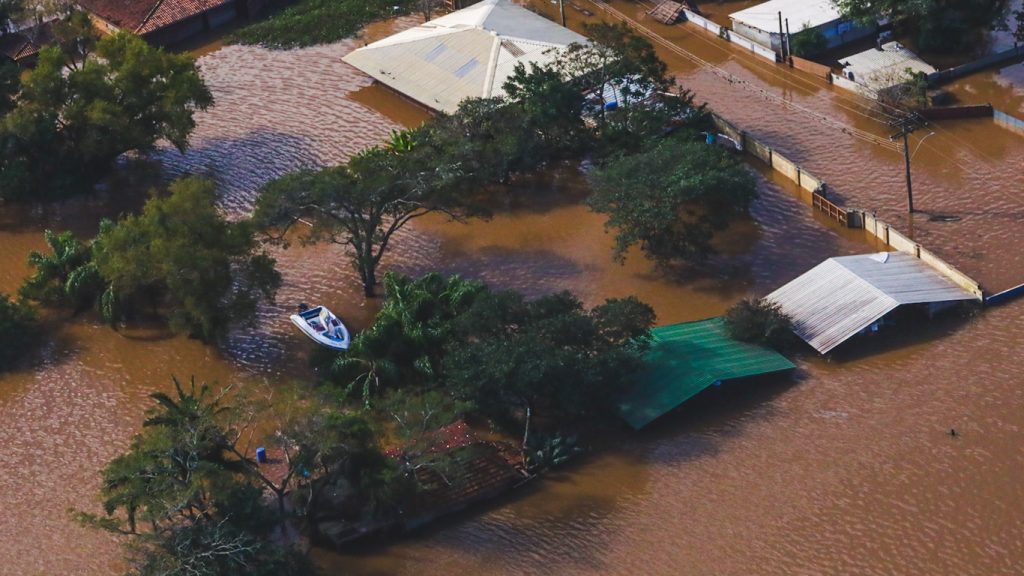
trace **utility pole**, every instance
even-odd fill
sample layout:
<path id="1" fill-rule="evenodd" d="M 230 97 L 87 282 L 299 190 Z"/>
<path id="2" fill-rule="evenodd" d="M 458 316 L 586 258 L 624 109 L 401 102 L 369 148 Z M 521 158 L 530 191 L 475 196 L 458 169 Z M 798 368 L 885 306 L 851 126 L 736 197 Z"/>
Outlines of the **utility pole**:
<path id="1" fill-rule="evenodd" d="M 567 23 L 564 2 L 564 0 L 559 0 L 559 4 L 561 21 L 562 26 L 565 27 Z"/>
<path id="2" fill-rule="evenodd" d="M 785 35 L 787 55 L 791 57 L 792 55 L 791 38 L 789 24 L 787 17 L 785 20 Z"/>
<path id="3" fill-rule="evenodd" d="M 778 12 L 779 26 L 779 31 L 780 49 L 783 63 L 787 57 L 785 42 L 785 35 L 783 27 L 783 19 L 782 12 L 780 11 Z"/>
<path id="4" fill-rule="evenodd" d="M 896 141 L 897 138 L 902 138 L 905 161 L 906 180 L 908 207 L 908 213 L 913 214 L 914 212 L 911 170 L 911 157 L 909 147 L 909 135 L 926 124 L 925 119 L 912 111 L 903 117 L 889 123 L 889 125 L 900 131 L 890 137 L 890 141 Z"/>

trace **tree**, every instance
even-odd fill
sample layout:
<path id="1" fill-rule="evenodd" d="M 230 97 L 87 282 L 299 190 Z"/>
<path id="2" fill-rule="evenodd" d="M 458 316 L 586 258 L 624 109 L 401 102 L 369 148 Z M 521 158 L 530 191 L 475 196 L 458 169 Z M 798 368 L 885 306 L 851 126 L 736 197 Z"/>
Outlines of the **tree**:
<path id="1" fill-rule="evenodd" d="M 23 11 L 22 0 L 0 0 L 0 36 L 13 31 L 16 19 L 22 15 Z"/>
<path id="2" fill-rule="evenodd" d="M 585 93 L 591 94 L 599 100 L 601 109 L 599 117 L 603 123 L 610 86 L 617 83 L 618 91 L 624 100 L 620 105 L 645 99 L 655 93 L 669 91 L 675 83 L 667 74 L 667 66 L 658 57 L 652 44 L 646 39 L 635 34 L 629 26 L 623 23 L 589 23 L 584 26 L 584 33 L 591 41 L 587 43 L 572 43 L 559 55 L 558 65 L 563 74 L 581 85 Z"/>
<path id="3" fill-rule="evenodd" d="M 627 376 L 641 367 L 641 353 L 647 348 L 654 319 L 653 309 L 634 298 L 611 300 L 588 311 L 568 291 L 529 301 L 515 292 L 487 293 L 476 301 L 470 310 L 456 320 L 458 336 L 445 363 L 446 383 L 456 396 L 472 403 L 490 416 L 510 425 L 517 423 L 521 430 L 523 451 L 531 444 L 532 421 L 541 416 L 550 426 L 594 429 L 611 420 L 616 392 L 621 389 Z"/>
<path id="4" fill-rule="evenodd" d="M 78 520 L 85 524 L 125 536 L 129 574 L 152 575 L 162 574 L 224 576 L 241 573 L 265 575 L 300 575 L 313 573 L 312 565 L 294 547 L 274 541 L 273 532 L 283 520 L 261 505 L 261 491 L 249 473 L 253 465 L 240 456 L 235 446 L 239 433 L 224 420 L 231 410 L 222 403 L 226 391 L 212 396 L 209 385 L 197 385 L 194 377 L 187 388 L 175 379 L 175 394 L 156 393 L 151 396 L 157 405 L 148 411 L 142 432 L 135 436 L 128 452 L 114 459 L 104 470 L 102 491 L 104 515 L 77 513 Z"/>
<path id="5" fill-rule="evenodd" d="M 615 157 L 591 173 L 594 194 L 587 201 L 592 210 L 609 215 L 606 228 L 615 231 L 615 258 L 621 262 L 630 248 L 637 245 L 661 266 L 677 261 L 700 262 L 712 252 L 711 238 L 744 212 L 757 195 L 756 179 L 746 168 L 720 148 L 688 140 L 678 136 L 661 140 L 642 153 Z"/>
<path id="6" fill-rule="evenodd" d="M 264 230 L 274 230 L 272 240 L 286 242 L 289 229 L 300 221 L 311 220 L 313 225 L 302 241 L 309 242 L 325 241 L 348 247 L 352 265 L 359 274 L 366 297 L 373 297 L 377 283 L 377 269 L 394 235 L 412 220 L 434 213 L 442 213 L 457 221 L 479 213 L 466 201 L 461 183 L 462 167 L 442 162 L 423 153 L 422 146 L 418 145 L 407 153 L 385 148 L 371 148 L 353 157 L 348 164 L 316 172 L 304 171 L 290 174 L 263 187 L 256 205 L 254 219 Z"/>
<path id="7" fill-rule="evenodd" d="M 551 65 L 542 66 L 531 62 L 529 70 L 520 62 L 503 86 L 509 103 L 507 107 L 515 112 L 514 116 L 529 129 L 539 134 L 546 156 L 555 157 L 578 151 L 590 141 L 582 116 L 584 100 L 579 88 L 569 81 L 558 67 Z"/>
<path id="8" fill-rule="evenodd" d="M 0 371 L 8 369 L 15 365 L 32 346 L 36 336 L 34 310 L 22 301 L 14 301 L 4 294 L 0 294 Z"/>
<path id="9" fill-rule="evenodd" d="M 916 35 L 919 46 L 923 49 L 950 52 L 970 47 L 977 35 L 995 25 L 1003 16 L 1005 0 L 836 0 L 836 5 L 845 16 L 866 24 L 872 25 L 883 19 L 890 19 L 899 27 Z"/>
<path id="10" fill-rule="evenodd" d="M 801 57 L 810 57 L 822 52 L 828 47 L 828 42 L 824 35 L 817 29 L 805 25 L 804 29 L 792 36 L 792 43 L 791 50 L 794 55 Z"/>
<path id="11" fill-rule="evenodd" d="M 103 281 L 92 259 L 91 249 L 68 231 L 57 233 L 46 229 L 44 236 L 49 249 L 48 253 L 33 251 L 28 255 L 28 264 L 35 269 L 19 290 L 20 297 L 52 306 L 69 306 L 79 309 L 94 304 L 103 290 Z"/>
<path id="12" fill-rule="evenodd" d="M 760 345 L 781 350 L 792 344 L 794 339 L 792 319 L 782 311 L 778 304 L 766 300 L 752 299 L 744 299 L 730 308 L 725 317 L 725 324 L 730 336 L 736 340 Z"/>
<path id="13" fill-rule="evenodd" d="M 193 57 L 165 52 L 126 31 L 102 38 L 81 63 L 66 67 L 69 61 L 59 47 L 43 48 L 35 69 L 27 74 L 14 108 L 0 120 L 0 198 L 36 198 L 67 195 L 90 190 L 111 168 L 115 159 L 127 152 L 145 152 L 152 149 L 158 140 L 166 140 L 181 150 L 185 149 L 194 126 L 193 112 L 209 107 L 213 100 L 198 72 Z M 83 41 L 74 49 L 85 51 L 89 41 Z"/>
<path id="14" fill-rule="evenodd" d="M 452 321 L 465 312 L 487 288 L 483 283 L 464 280 L 457 276 L 445 278 L 433 272 L 415 280 L 389 271 L 384 277 L 385 299 L 373 325 L 356 336 L 347 352 L 336 360 L 332 368 L 333 378 L 346 386 L 346 396 L 356 391 L 361 395 L 364 405 L 369 406 L 371 397 L 391 388 L 435 385 L 443 375 L 443 361 L 454 337 Z"/>
<path id="15" fill-rule="evenodd" d="M 229 222 L 221 216 L 215 205 L 216 197 L 213 183 L 200 177 L 188 177 L 172 183 L 167 197 L 153 196 L 145 205 L 141 214 L 104 225 L 92 246 L 96 268 L 108 287 L 105 298 L 121 303 L 122 308 L 147 303 L 164 308 L 172 329 L 206 340 L 214 340 L 223 336 L 232 323 L 251 319 L 260 298 L 272 299 L 280 283 L 280 276 L 274 268 L 275 261 L 257 245 L 252 224 L 248 221 Z"/>

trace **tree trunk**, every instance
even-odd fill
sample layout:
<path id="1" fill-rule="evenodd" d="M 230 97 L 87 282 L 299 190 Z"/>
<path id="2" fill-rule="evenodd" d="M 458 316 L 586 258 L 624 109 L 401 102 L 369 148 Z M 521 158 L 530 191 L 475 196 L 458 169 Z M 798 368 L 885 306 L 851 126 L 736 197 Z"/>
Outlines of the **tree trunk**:
<path id="1" fill-rule="evenodd" d="M 371 298 L 375 297 L 376 275 L 375 267 L 370 261 L 364 261 L 360 269 L 363 286 L 364 290 L 364 294 L 367 298 Z"/>
<path id="2" fill-rule="evenodd" d="M 528 466 L 528 461 L 527 446 L 529 438 L 530 426 L 531 423 L 532 409 L 528 402 L 526 406 L 524 431 L 521 449 L 524 466 Z"/>

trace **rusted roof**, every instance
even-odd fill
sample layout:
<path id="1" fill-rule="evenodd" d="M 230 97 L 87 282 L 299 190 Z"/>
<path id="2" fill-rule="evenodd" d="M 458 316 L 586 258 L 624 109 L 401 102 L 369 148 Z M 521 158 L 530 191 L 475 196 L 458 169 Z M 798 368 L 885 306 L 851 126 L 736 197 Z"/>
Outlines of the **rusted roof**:
<path id="1" fill-rule="evenodd" d="M 233 0 L 79 0 L 79 4 L 86 10 L 123 29 L 142 35 L 153 32 L 213 9 L 233 2 Z"/>

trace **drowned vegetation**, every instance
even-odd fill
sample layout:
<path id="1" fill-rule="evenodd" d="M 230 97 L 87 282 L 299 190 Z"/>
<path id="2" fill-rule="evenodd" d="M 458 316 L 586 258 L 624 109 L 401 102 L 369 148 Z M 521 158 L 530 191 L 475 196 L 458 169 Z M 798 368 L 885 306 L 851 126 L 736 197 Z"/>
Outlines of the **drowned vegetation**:
<path id="1" fill-rule="evenodd" d="M 587 205 L 609 217 L 608 230 L 616 235 L 616 259 L 634 245 L 663 266 L 700 261 L 713 251 L 709 238 L 745 213 L 756 192 L 752 174 L 723 150 L 700 143 L 709 118 L 689 93 L 675 86 L 649 44 L 621 26 L 599 25 L 587 29 L 594 44 L 571 46 L 562 59 L 547 67 L 519 68 L 506 86 L 507 98 L 466 100 L 455 114 L 440 116 L 336 167 L 289 174 L 262 189 L 252 220 L 227 222 L 215 211 L 213 183 L 193 176 L 154 195 L 139 214 L 103 223 L 96 237 L 85 242 L 65 233 L 47 233 L 48 250 L 29 257 L 36 271 L 21 290 L 21 301 L 72 310 L 94 308 L 115 325 L 147 312 L 161 315 L 176 330 L 215 342 L 262 298 L 272 298 L 281 281 L 261 243 L 328 242 L 343 245 L 368 297 L 383 283 L 381 310 L 370 328 L 353 337 L 348 353 L 317 358 L 323 379 L 315 385 L 276 386 L 272 401 L 191 381 L 176 381 L 172 394 L 156 394 L 141 434 L 104 470 L 102 513 L 78 513 L 81 522 L 122 535 L 132 574 L 308 574 L 314 569 L 292 545 L 295 533 L 337 546 L 369 534 L 411 529 L 437 516 L 500 492 L 561 463 L 590 444 L 596 433 L 617 423 L 615 400 L 641 365 L 655 319 L 653 309 L 632 296 L 588 307 L 568 291 L 534 298 L 457 277 L 378 275 L 379 265 L 399 230 L 417 218 L 436 212 L 457 221 L 488 217 L 487 191 L 554 162 L 590 160 L 594 192 Z M 274 425 L 268 441 L 274 461 L 261 466 L 251 459 L 249 441 L 258 422 L 263 431 L 270 420 Z M 615 81 L 626 105 L 607 111 L 602 94 Z"/>

